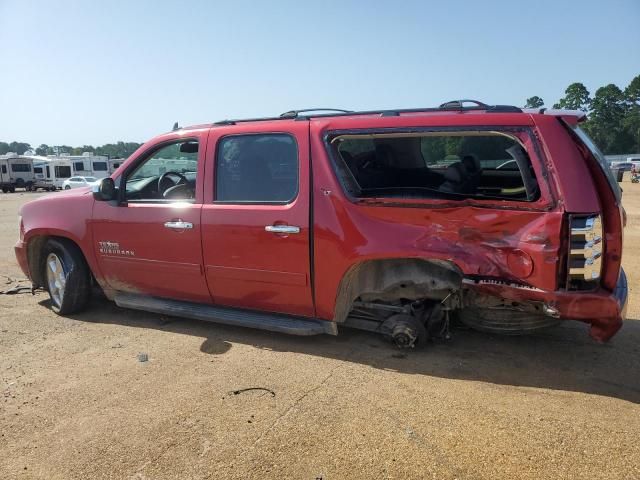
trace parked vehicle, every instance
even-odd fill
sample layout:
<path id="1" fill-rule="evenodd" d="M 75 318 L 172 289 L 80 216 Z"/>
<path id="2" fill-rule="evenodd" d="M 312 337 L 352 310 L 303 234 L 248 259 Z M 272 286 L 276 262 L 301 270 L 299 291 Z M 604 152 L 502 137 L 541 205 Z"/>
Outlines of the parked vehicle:
<path id="1" fill-rule="evenodd" d="M 68 190 L 73 188 L 88 187 L 95 183 L 98 180 L 94 177 L 75 176 L 67 179 L 63 182 L 63 189 Z"/>
<path id="2" fill-rule="evenodd" d="M 604 158 L 578 124 L 585 118 L 583 112 L 520 108 L 454 101 L 435 108 L 357 112 L 292 111 L 273 118 L 225 121 L 175 130 L 157 137 L 140 147 L 114 175 L 93 186 L 93 196 L 82 190 L 29 202 L 20 210 L 20 239 L 15 249 L 20 266 L 35 286 L 48 289 L 53 310 L 64 316 L 87 306 L 94 278 L 107 297 L 123 307 L 300 335 L 337 334 L 341 325 L 382 333 L 403 348 L 422 344 L 431 336 L 447 336 L 450 317 L 482 331 L 510 334 L 531 333 L 569 319 L 587 322 L 593 338 L 605 342 L 622 326 L 627 304 L 627 281 L 621 264 L 624 217 L 620 190 Z"/>
<path id="3" fill-rule="evenodd" d="M 109 165 L 109 173 L 111 174 L 117 170 L 122 164 L 127 159 L 121 158 L 117 158 L 113 159 L 109 159 L 108 161 Z"/>
<path id="4" fill-rule="evenodd" d="M 38 189 L 42 189 L 46 191 L 52 191 L 57 190 L 52 179 L 51 167 L 50 162 L 43 160 L 35 160 L 34 158 L 33 164 L 34 178 L 34 182 L 32 186 L 32 190 L 37 191 Z"/>
<path id="5" fill-rule="evenodd" d="M 108 158 L 104 156 L 96 156 L 89 152 L 85 152 L 80 156 L 70 156 L 66 157 L 71 163 L 73 170 L 73 174 L 77 176 L 89 176 L 99 178 L 103 178 L 110 175 L 109 169 Z"/>
<path id="6" fill-rule="evenodd" d="M 619 162 L 613 165 L 612 164 L 612 169 L 626 172 L 631 171 L 634 166 L 635 165 L 631 162 Z"/>
<path id="7" fill-rule="evenodd" d="M 0 187 L 3 193 L 14 192 L 16 188 L 23 188 L 26 190 L 31 190 L 34 182 L 34 176 L 32 162 L 31 158 L 20 156 L 16 154 L 7 154 L 4 158 L 0 158 Z"/>

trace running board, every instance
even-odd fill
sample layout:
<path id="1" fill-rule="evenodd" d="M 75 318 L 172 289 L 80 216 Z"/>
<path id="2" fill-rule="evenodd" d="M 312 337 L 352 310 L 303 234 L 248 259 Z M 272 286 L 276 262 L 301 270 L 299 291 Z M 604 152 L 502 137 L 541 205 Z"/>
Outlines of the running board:
<path id="1" fill-rule="evenodd" d="M 293 335 L 306 336 L 322 334 L 337 335 L 337 326 L 335 322 L 278 314 L 235 309 L 196 303 L 159 298 L 136 294 L 118 293 L 115 297 L 115 303 L 121 307 L 211 322 L 266 330 Z"/>

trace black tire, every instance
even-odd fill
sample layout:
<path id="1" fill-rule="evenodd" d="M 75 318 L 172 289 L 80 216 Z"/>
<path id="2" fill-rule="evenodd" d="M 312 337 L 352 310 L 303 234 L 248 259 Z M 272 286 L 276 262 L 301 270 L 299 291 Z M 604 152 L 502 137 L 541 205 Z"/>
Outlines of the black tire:
<path id="1" fill-rule="evenodd" d="M 53 311 L 61 315 L 65 315 L 79 312 L 85 308 L 90 299 L 92 286 L 90 271 L 81 251 L 73 242 L 63 239 L 51 239 L 45 245 L 42 257 L 42 279 L 51 299 L 51 304 Z M 57 258 L 62 269 L 64 280 L 62 284 L 62 292 L 51 283 L 55 275 L 49 271 L 50 267 L 48 263 L 53 260 L 53 255 Z"/>
<path id="2" fill-rule="evenodd" d="M 64 187 L 65 190 L 69 190 L 72 188 L 68 185 Z"/>
<path id="3" fill-rule="evenodd" d="M 8 187 L 2 187 L 2 192 L 6 194 L 6 192 L 7 194 L 9 190 Z"/>
<path id="4" fill-rule="evenodd" d="M 524 335 L 537 333 L 551 327 L 557 326 L 561 321 L 559 319 L 532 312 L 525 312 L 514 309 L 504 308 L 500 309 L 476 308 L 468 307 L 457 312 L 458 319 L 467 326 L 476 330 L 488 333 L 504 335 Z"/>

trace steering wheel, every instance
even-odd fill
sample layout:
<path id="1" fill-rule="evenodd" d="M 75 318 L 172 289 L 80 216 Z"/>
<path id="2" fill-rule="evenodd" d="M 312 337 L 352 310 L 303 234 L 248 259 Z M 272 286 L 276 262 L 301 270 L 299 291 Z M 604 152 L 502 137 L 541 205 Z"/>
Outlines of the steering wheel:
<path id="1" fill-rule="evenodd" d="M 172 187 L 182 184 L 188 184 L 188 180 L 185 175 L 181 173 L 173 171 L 167 171 L 160 176 L 158 180 L 158 186 L 157 184 L 159 194 L 163 194 L 165 190 L 167 190 Z M 165 188 L 164 184 L 170 176 L 174 176 L 178 178 L 178 181 L 174 182 Z"/>

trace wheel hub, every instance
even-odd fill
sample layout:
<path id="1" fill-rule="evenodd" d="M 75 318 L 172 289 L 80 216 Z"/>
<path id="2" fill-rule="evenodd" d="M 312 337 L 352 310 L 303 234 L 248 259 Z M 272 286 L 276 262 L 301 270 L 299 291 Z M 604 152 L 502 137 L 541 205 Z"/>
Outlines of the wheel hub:
<path id="1" fill-rule="evenodd" d="M 48 288 L 52 301 L 59 307 L 61 306 L 66 284 L 66 276 L 60 258 L 54 253 L 50 253 L 46 260 L 46 271 Z"/>
<path id="2" fill-rule="evenodd" d="M 418 337 L 418 333 L 412 326 L 407 323 L 401 322 L 395 325 L 393 330 L 392 335 L 393 340 L 398 347 L 405 348 L 412 348 L 414 345 Z"/>

